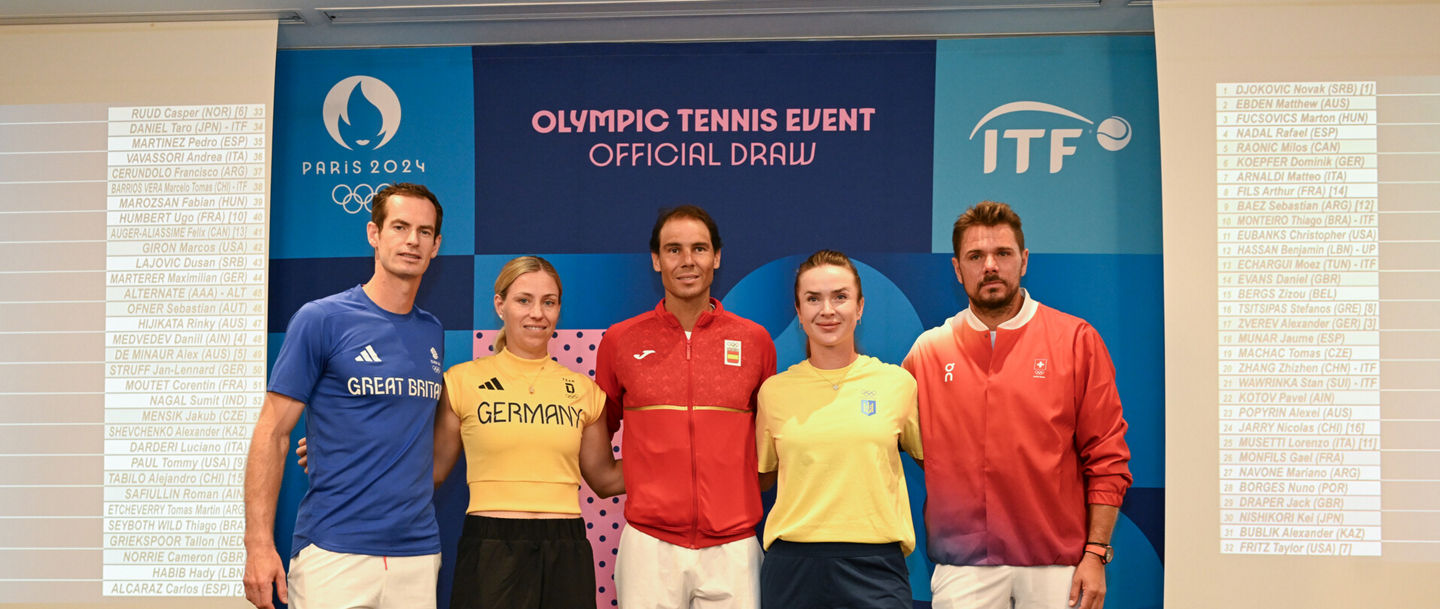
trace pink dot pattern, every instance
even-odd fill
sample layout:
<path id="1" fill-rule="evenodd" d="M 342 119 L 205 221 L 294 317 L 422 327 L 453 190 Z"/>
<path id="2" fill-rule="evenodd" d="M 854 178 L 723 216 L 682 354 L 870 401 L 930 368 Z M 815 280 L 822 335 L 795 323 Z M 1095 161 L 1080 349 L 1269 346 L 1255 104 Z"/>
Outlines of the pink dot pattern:
<path id="1" fill-rule="evenodd" d="M 618 549 L 619 536 L 624 526 L 624 495 L 606 499 L 598 498 L 583 481 L 580 488 L 580 506 L 595 560 L 596 606 L 602 608 L 618 606 L 614 588 L 614 564 Z M 549 345 L 550 354 L 553 359 L 573 371 L 594 378 L 596 351 L 604 330 L 557 330 Z M 492 355 L 496 330 L 479 330 L 474 333 L 473 354 L 475 358 Z M 617 459 L 621 457 L 620 449 L 624 426 L 615 436 L 613 449 Z"/>

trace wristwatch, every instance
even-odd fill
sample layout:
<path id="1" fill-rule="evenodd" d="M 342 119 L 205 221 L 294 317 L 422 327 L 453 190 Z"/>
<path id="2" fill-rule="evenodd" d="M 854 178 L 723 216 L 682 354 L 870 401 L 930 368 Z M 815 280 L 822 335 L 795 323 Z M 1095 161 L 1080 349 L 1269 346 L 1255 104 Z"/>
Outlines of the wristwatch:
<path id="1" fill-rule="evenodd" d="M 1087 541 L 1084 552 L 1093 554 L 1100 558 L 1102 564 L 1108 565 L 1114 558 L 1114 550 L 1112 546 L 1108 544 L 1091 541 Z M 1096 551 L 1097 548 L 1101 551 Z"/>

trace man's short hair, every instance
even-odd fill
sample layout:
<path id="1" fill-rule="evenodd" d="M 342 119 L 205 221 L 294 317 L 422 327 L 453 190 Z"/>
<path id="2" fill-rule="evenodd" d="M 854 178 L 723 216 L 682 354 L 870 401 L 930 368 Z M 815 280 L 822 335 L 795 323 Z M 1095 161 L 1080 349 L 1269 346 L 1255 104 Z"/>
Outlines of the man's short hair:
<path id="1" fill-rule="evenodd" d="M 428 199 L 434 205 L 436 217 L 435 224 L 435 234 L 441 234 L 441 226 L 443 218 L 443 209 L 436 196 L 426 186 L 419 184 L 402 182 L 388 185 L 376 192 L 372 199 L 371 206 L 372 211 L 371 220 L 377 227 L 383 227 L 387 214 L 388 201 L 390 197 L 397 195 Z"/>
<path id="2" fill-rule="evenodd" d="M 689 204 L 661 210 L 654 225 L 649 243 L 651 252 L 658 254 L 660 250 L 660 233 L 664 225 L 672 219 L 681 218 L 688 218 L 697 220 L 703 223 L 708 229 L 712 248 L 716 251 L 722 250 L 722 243 L 717 224 L 705 210 L 697 206 Z"/>
<path id="3" fill-rule="evenodd" d="M 1025 250 L 1025 243 L 1019 215 L 1006 203 L 987 200 L 976 204 L 968 209 L 958 217 L 954 224 L 952 234 L 952 245 L 955 257 L 959 258 L 961 254 L 960 250 L 962 238 L 965 230 L 973 226 L 985 226 L 990 227 L 1002 225 L 1007 225 L 1013 229 L 1020 252 Z"/>

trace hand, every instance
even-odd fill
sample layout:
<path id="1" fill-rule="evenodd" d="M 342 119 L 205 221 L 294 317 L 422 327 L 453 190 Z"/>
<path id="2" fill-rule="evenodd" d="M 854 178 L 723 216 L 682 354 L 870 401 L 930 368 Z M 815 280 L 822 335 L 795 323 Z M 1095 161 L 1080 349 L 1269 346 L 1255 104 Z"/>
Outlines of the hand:
<path id="1" fill-rule="evenodd" d="M 307 475 L 308 473 L 308 453 L 307 438 L 302 436 L 298 441 L 295 453 L 298 458 L 298 463 Z"/>
<path id="2" fill-rule="evenodd" d="M 1069 605 L 1078 609 L 1102 609 L 1106 593 L 1105 566 L 1098 556 L 1087 552 L 1083 554 L 1082 558 L 1075 570 L 1069 597 Z M 1077 600 L 1081 602 L 1077 607 Z"/>
<path id="3" fill-rule="evenodd" d="M 275 609 L 272 600 L 272 585 L 282 603 L 289 603 L 285 572 L 277 552 L 272 547 L 264 550 L 251 551 L 247 550 L 245 571 L 243 579 L 246 598 L 258 609 Z"/>

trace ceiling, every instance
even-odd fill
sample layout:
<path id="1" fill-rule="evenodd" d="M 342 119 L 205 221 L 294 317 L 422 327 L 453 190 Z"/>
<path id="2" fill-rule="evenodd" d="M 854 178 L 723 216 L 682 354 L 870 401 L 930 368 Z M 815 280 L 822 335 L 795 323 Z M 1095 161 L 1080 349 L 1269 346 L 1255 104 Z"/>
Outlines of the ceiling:
<path id="1" fill-rule="evenodd" d="M 264 19 L 280 20 L 278 45 L 280 49 L 587 42 L 901 38 L 936 38 L 1034 34 L 1153 33 L 1151 0 L 492 0 L 487 2 L 367 0 L 0 0 L 0 25 Z"/>

